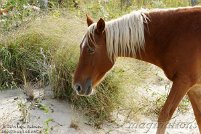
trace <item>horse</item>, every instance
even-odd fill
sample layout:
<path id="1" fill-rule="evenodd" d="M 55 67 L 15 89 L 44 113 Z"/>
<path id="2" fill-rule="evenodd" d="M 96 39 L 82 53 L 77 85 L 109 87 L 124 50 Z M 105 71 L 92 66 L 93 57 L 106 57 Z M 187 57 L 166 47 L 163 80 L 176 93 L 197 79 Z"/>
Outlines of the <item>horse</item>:
<path id="1" fill-rule="evenodd" d="M 4 9 L 0 9 L 0 16 L 4 14 L 8 14 L 9 11 L 13 9 L 13 6 L 10 6 Z"/>
<path id="2" fill-rule="evenodd" d="M 73 87 L 78 95 L 87 96 L 91 95 L 95 87 L 100 83 L 104 76 L 113 66 L 118 57 L 132 57 L 155 65 L 162 69 L 169 80 L 173 82 L 170 92 L 164 105 L 159 115 L 158 120 L 157 134 L 164 134 L 167 126 L 174 112 L 185 95 L 187 95 L 191 103 L 198 126 L 201 134 L 201 7 L 184 7 L 182 8 L 158 9 L 134 11 L 111 21 L 104 21 L 101 17 L 96 24 L 89 15 L 87 18 L 88 29 L 80 45 L 80 55 L 78 64 L 74 73 L 73 82 Z"/>

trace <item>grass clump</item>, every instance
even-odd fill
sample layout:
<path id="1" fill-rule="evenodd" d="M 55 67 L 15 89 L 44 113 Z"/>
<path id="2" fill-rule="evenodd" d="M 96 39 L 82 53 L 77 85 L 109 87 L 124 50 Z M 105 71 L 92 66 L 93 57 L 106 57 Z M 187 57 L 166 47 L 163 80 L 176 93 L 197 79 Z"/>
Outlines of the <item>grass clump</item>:
<path id="1" fill-rule="evenodd" d="M 0 52 L 1 65 L 0 76 L 1 81 L 0 85 L 1 89 L 8 88 L 12 87 L 12 83 L 15 83 L 15 86 L 24 85 L 27 83 L 39 83 L 43 86 L 47 84 L 50 84 L 54 92 L 55 98 L 67 98 L 76 108 L 80 109 L 89 117 L 92 124 L 98 126 L 105 120 L 108 120 L 112 111 L 118 108 L 121 104 L 122 92 L 120 84 L 120 80 L 118 76 L 121 73 L 116 73 L 115 70 L 111 72 L 105 80 L 101 84 L 97 89 L 96 94 L 90 97 L 81 97 L 77 96 L 71 87 L 72 83 L 72 75 L 75 69 L 79 56 L 79 44 L 85 31 L 85 27 L 82 21 L 68 14 L 64 16 L 62 14 L 55 16 L 55 13 L 50 13 L 49 16 L 44 16 L 37 19 L 16 31 L 7 35 L 1 39 Z"/>
<path id="2" fill-rule="evenodd" d="M 90 124 L 95 126 L 95 127 L 99 128 L 102 123 L 107 120 L 107 121 L 111 121 L 112 120 L 111 115 L 111 113 L 118 109 L 120 107 L 121 107 L 124 102 L 123 101 L 125 94 L 122 88 L 121 87 L 121 82 L 119 78 L 120 76 L 120 74 L 116 74 L 115 70 L 113 70 L 106 78 L 96 89 L 95 94 L 89 97 L 85 97 L 75 96 L 77 95 L 73 94 L 70 101 L 75 105 L 75 107 L 82 109 L 84 112 L 89 118 L 89 122 Z"/>
<path id="3" fill-rule="evenodd" d="M 0 89 L 8 88 L 13 86 L 15 87 L 20 84 L 25 84 L 27 80 L 28 81 L 32 82 L 43 81 L 45 82 L 47 78 L 47 74 L 44 74 L 45 69 L 44 65 L 46 61 L 45 61 L 47 57 L 45 56 L 48 56 L 46 43 L 44 43 L 45 38 L 42 34 L 34 32 L 28 32 L 30 33 L 23 34 L 13 38 L 8 40 L 1 41 L 0 50 L 0 81 Z"/>

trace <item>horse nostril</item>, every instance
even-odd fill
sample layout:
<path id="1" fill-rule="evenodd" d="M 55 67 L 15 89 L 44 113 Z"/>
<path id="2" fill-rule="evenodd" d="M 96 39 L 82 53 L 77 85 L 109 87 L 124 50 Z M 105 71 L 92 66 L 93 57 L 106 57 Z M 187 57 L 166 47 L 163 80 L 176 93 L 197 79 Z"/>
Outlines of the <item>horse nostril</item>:
<path id="1" fill-rule="evenodd" d="M 75 90 L 78 92 L 79 92 L 83 89 L 82 88 L 80 84 L 76 84 L 75 86 Z"/>

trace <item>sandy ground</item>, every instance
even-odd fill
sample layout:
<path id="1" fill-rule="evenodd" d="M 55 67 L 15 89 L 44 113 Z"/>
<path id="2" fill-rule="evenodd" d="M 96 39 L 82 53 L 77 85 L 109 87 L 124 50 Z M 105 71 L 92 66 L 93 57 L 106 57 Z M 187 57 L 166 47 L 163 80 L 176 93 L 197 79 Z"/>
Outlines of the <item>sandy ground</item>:
<path id="1" fill-rule="evenodd" d="M 121 125 L 117 125 L 108 123 L 105 123 L 102 128 L 98 130 L 86 124 L 86 120 L 85 119 L 80 112 L 75 111 L 71 105 L 64 101 L 53 99 L 53 95 L 49 87 L 44 89 L 40 89 L 40 90 L 36 92 L 42 92 L 44 96 L 42 97 L 41 101 L 36 102 L 32 102 L 27 100 L 27 95 L 25 95 L 21 89 L 9 90 L 1 91 L 0 96 L 0 133 L 7 134 L 21 133 L 26 134 L 40 134 L 38 133 L 47 134 L 49 133 L 52 134 L 106 134 L 104 133 L 111 134 L 145 134 L 143 133 L 154 134 L 156 131 L 156 119 L 152 119 L 145 117 L 141 120 L 137 122 L 132 122 L 126 123 Z M 167 134 L 199 134 L 197 125 L 194 119 L 193 111 L 191 109 L 189 112 L 183 115 L 176 112 L 167 129 Z M 121 120 L 125 117 L 118 116 L 119 120 L 117 122 L 121 124 Z M 157 87 L 152 86 L 153 90 L 159 88 L 165 88 L 163 87 Z"/>

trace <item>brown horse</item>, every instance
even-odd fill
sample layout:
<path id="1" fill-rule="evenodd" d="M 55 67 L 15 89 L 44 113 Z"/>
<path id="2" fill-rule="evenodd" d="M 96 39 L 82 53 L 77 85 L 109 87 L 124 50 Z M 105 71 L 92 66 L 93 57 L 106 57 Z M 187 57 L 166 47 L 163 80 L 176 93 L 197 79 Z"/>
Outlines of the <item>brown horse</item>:
<path id="1" fill-rule="evenodd" d="M 157 134 L 164 134 L 166 127 L 178 105 L 184 96 L 187 94 L 191 102 L 197 123 L 201 133 L 201 7 L 197 7 L 191 8 L 186 8 L 168 9 L 147 11 L 145 10 L 135 11 L 131 13 L 114 20 L 107 22 L 101 19 L 96 23 L 89 17 L 87 16 L 88 31 L 84 37 L 82 42 L 80 45 L 80 56 L 78 65 L 74 75 L 73 86 L 78 95 L 89 95 L 92 93 L 92 89 L 99 83 L 107 71 L 111 69 L 114 64 L 117 57 L 131 57 L 151 63 L 163 69 L 163 70 L 166 75 L 173 83 L 171 90 L 159 116 L 158 121 L 158 127 Z"/>
<path id="2" fill-rule="evenodd" d="M 13 8 L 13 6 L 10 6 L 4 9 L 0 9 L 0 16 L 4 14 L 8 14 L 9 10 L 12 10 Z"/>

